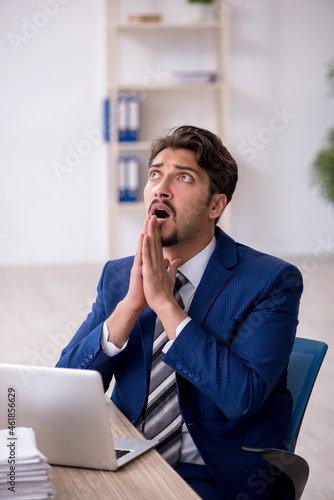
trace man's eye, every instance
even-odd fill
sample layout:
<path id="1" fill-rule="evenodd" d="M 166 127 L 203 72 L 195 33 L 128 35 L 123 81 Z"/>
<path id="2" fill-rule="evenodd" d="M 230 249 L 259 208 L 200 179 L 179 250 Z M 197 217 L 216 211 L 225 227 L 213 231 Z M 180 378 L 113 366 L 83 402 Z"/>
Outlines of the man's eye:
<path id="1" fill-rule="evenodd" d="M 149 178 L 152 179 L 156 179 L 161 177 L 159 176 L 161 176 L 159 172 L 155 171 L 151 171 L 149 174 Z"/>
<path id="2" fill-rule="evenodd" d="M 192 182 L 193 179 L 192 178 L 189 174 L 181 174 L 179 177 L 180 180 L 184 182 Z"/>

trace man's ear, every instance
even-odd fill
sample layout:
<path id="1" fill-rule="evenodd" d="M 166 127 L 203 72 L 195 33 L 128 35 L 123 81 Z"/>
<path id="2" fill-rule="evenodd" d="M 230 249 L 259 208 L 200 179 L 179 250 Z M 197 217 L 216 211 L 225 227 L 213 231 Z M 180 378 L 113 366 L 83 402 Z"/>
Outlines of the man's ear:
<path id="1" fill-rule="evenodd" d="M 210 207 L 209 216 L 211 219 L 215 219 L 219 217 L 223 212 L 227 204 L 227 198 L 225 194 L 221 193 L 215 193 L 212 198 L 210 203 Z"/>

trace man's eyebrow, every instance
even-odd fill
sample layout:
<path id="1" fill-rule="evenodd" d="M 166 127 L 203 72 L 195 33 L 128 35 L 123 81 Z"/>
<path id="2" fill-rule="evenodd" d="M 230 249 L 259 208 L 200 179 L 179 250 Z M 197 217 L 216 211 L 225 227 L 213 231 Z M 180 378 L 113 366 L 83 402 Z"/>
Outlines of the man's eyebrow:
<path id="1" fill-rule="evenodd" d="M 199 173 L 195 168 L 187 166 L 177 165 L 175 164 L 173 165 L 176 169 L 186 171 L 190 171 L 197 175 L 198 177 Z M 159 163 L 155 164 L 151 164 L 149 168 L 149 170 L 153 168 L 159 168 L 163 166 L 163 163 Z"/>
<path id="2" fill-rule="evenodd" d="M 162 164 L 164 163 L 157 163 L 155 164 L 151 164 L 149 167 L 149 169 L 154 168 L 158 168 L 164 165 Z"/>

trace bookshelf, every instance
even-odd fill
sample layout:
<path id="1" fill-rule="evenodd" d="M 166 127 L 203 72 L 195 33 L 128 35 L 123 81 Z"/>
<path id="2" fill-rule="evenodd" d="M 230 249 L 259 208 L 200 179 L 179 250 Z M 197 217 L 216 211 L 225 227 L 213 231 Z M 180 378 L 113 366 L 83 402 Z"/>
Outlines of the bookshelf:
<path id="1" fill-rule="evenodd" d="M 106 0 L 107 10 L 106 22 L 107 56 L 107 88 L 110 105 L 110 138 L 108 143 L 110 258 L 118 258 L 135 252 L 139 234 L 142 229 L 145 215 L 142 193 L 147 177 L 147 168 L 150 144 L 152 139 L 167 132 L 170 128 L 186 124 L 207 128 L 218 134 L 227 145 L 228 87 L 226 67 L 228 54 L 228 17 L 226 12 L 222 13 L 219 2 L 212 4 L 208 19 L 194 23 L 191 13 L 192 5 L 185 0 L 172 0 L 168 2 L 147 0 L 139 3 L 132 0 Z M 138 141 L 119 141 L 119 129 L 120 118 L 119 99 L 121 95 L 135 96 L 139 102 L 140 116 Z M 138 201 L 119 202 L 120 168 L 118 159 L 133 155 L 139 160 Z M 132 23 L 128 19 L 133 15 L 159 15 L 161 21 Z M 221 225 L 228 230 L 228 209 L 222 218 Z"/>

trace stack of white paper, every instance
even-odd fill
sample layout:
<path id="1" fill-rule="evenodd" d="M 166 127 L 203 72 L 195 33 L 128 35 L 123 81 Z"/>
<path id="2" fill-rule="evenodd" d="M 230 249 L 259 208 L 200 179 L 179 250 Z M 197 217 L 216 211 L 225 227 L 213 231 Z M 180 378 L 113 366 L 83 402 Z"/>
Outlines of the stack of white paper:
<path id="1" fill-rule="evenodd" d="M 53 490 L 51 484 L 50 466 L 47 464 L 45 456 L 37 449 L 35 435 L 33 429 L 24 427 L 18 427 L 10 430 L 8 429 L 0 430 L 0 499 L 30 500 L 41 500 L 53 498 Z"/>

